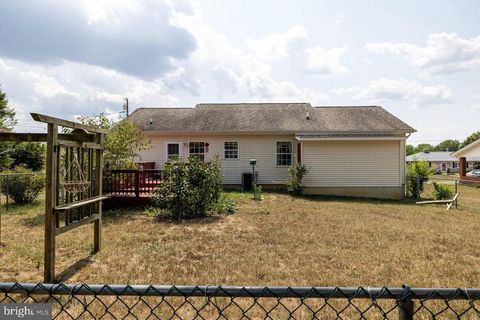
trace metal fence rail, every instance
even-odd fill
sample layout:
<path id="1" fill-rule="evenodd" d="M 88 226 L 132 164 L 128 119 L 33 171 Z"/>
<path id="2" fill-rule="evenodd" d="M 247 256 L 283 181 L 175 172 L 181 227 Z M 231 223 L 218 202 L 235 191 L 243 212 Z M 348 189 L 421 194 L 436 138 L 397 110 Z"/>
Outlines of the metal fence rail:
<path id="1" fill-rule="evenodd" d="M 406 285 L 401 288 L 331 287 L 264 287 L 208 286 L 123 285 L 114 285 L 5 283 L 0 283 L 0 303 L 33 303 L 48 302 L 52 304 L 53 315 L 55 319 L 215 319 L 409 319 L 480 319 L 480 289 L 414 288 L 410 288 Z"/>

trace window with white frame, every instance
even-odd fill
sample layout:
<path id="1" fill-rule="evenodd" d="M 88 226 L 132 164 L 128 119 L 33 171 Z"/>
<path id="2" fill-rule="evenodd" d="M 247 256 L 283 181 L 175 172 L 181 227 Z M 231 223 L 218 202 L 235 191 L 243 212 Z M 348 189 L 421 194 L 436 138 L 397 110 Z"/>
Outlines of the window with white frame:
<path id="1" fill-rule="evenodd" d="M 189 155 L 191 156 L 195 156 L 202 160 L 203 161 L 205 161 L 205 142 L 189 142 Z"/>
<path id="2" fill-rule="evenodd" d="M 224 158 L 227 159 L 238 159 L 239 155 L 239 149 L 238 142 L 224 142 Z"/>
<path id="3" fill-rule="evenodd" d="M 280 142 L 276 142 L 276 162 L 277 166 L 290 166 L 292 163 L 292 142 L 288 141 L 278 141 Z"/>

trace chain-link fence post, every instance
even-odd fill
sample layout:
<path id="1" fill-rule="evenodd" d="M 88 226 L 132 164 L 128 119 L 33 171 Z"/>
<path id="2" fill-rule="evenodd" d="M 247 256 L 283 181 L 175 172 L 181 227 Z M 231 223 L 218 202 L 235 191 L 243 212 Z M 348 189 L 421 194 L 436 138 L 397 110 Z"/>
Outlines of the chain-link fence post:
<path id="1" fill-rule="evenodd" d="M 411 292 L 409 284 L 405 284 L 401 287 L 407 291 L 406 295 L 402 299 L 398 301 L 398 315 L 399 315 L 398 319 L 401 320 L 413 320 L 414 308 L 414 303 L 412 299 L 411 298 Z"/>
<path id="2" fill-rule="evenodd" d="M 0 176 L 0 247 L 2 247 L 2 243 L 1 240 L 2 240 L 1 236 L 1 232 L 2 224 L 1 225 L 2 213 L 3 209 L 2 204 L 2 186 L 1 181 L 2 183 L 2 179 Z"/>

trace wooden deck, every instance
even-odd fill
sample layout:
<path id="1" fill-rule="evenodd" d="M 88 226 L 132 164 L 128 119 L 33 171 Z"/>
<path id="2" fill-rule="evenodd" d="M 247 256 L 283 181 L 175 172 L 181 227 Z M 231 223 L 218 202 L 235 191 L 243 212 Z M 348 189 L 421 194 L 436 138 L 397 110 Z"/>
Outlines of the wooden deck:
<path id="1" fill-rule="evenodd" d="M 110 197 L 117 197 L 128 198 L 132 197 L 137 198 L 150 197 L 153 192 L 160 184 L 163 179 L 163 174 L 161 170 L 149 169 L 143 169 L 141 170 L 113 170 L 105 171 L 104 176 L 104 194 Z"/>

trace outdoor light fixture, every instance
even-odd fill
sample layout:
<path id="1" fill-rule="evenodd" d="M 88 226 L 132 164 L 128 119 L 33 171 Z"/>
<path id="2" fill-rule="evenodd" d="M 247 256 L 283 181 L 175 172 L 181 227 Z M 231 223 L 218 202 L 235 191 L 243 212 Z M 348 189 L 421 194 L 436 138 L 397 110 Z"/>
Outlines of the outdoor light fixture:
<path id="1" fill-rule="evenodd" d="M 250 162 L 251 167 L 252 165 L 253 181 L 256 182 L 255 167 L 255 166 L 257 162 L 257 160 L 255 159 L 251 159 L 249 160 Z"/>

